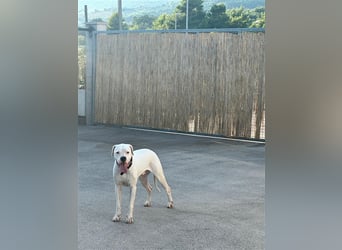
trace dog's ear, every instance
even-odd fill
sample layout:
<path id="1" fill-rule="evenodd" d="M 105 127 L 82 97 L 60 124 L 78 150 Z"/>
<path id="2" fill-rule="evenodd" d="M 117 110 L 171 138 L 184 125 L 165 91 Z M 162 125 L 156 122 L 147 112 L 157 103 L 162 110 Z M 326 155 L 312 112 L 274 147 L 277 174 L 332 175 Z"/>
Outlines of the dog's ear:
<path id="1" fill-rule="evenodd" d="M 131 150 L 131 154 L 134 155 L 133 151 L 133 147 L 134 146 L 130 145 L 129 146 Z"/>
<path id="2" fill-rule="evenodd" d="M 116 145 L 113 145 L 112 148 L 111 152 L 111 156 L 114 156 L 114 152 Z"/>

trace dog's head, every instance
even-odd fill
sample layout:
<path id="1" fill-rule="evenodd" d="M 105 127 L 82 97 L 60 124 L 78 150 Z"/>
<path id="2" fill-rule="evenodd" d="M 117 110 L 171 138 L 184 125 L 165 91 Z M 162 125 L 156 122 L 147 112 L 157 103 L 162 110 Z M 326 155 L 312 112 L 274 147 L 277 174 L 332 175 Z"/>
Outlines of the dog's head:
<path id="1" fill-rule="evenodd" d="M 112 146 L 112 156 L 114 156 L 116 162 L 119 167 L 120 167 L 121 173 L 126 173 L 128 169 L 131 165 L 132 164 L 133 150 L 133 146 L 129 144 L 118 144 Z"/>

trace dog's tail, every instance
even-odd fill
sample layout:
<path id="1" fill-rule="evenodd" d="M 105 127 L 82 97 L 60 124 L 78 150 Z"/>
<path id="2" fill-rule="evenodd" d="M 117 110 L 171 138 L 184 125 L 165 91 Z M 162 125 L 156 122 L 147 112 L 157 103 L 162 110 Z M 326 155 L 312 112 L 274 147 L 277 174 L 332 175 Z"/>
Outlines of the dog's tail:
<path id="1" fill-rule="evenodd" d="M 158 186 L 158 184 L 157 186 L 158 181 L 155 175 L 154 175 L 153 179 L 154 177 L 154 184 L 155 186 L 158 191 L 158 192 L 162 192 L 161 191 Z"/>

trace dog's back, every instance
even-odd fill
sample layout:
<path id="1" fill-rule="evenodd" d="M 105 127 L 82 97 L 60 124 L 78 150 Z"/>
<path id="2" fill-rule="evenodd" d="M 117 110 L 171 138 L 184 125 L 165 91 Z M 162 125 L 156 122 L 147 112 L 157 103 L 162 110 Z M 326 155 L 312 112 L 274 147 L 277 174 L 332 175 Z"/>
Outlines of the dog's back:
<path id="1" fill-rule="evenodd" d="M 134 155 L 134 159 L 138 160 L 149 161 L 154 161 L 156 160 L 160 162 L 159 158 L 155 152 L 149 149 L 143 148 L 144 149 L 140 149 L 133 151 Z"/>

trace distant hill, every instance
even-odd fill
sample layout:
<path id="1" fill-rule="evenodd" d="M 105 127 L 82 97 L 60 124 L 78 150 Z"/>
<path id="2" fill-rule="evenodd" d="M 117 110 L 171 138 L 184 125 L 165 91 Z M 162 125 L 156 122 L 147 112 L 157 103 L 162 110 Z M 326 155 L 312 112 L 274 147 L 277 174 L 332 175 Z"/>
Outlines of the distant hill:
<path id="1" fill-rule="evenodd" d="M 177 5 L 182 1 L 180 0 L 166 0 L 162 1 L 158 0 L 147 0 L 143 1 L 139 0 L 122 0 L 123 16 L 126 22 L 129 23 L 131 22 L 133 17 L 137 15 L 143 14 L 147 14 L 151 15 L 158 16 L 163 13 L 172 13 Z M 108 21 L 108 19 L 112 14 L 112 13 L 117 11 L 117 0 L 78 0 L 78 25 L 81 26 L 85 23 L 84 10 L 84 5 L 88 5 L 88 19 L 89 21 L 96 18 L 101 18 L 105 21 Z M 253 8 L 261 6 L 265 6 L 265 0 L 204 0 L 204 9 L 208 10 L 213 4 L 222 2 L 226 5 L 227 9 L 238 7 Z"/>

